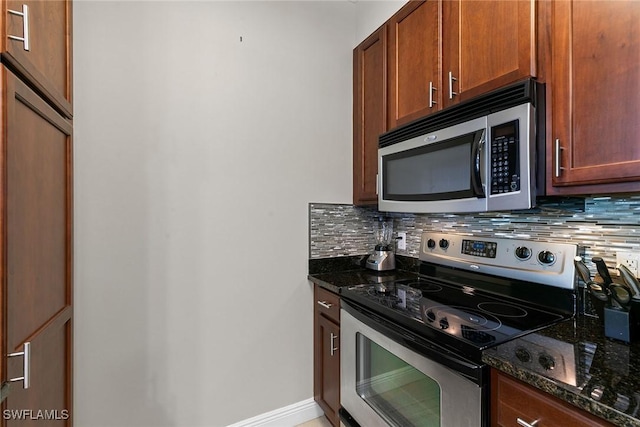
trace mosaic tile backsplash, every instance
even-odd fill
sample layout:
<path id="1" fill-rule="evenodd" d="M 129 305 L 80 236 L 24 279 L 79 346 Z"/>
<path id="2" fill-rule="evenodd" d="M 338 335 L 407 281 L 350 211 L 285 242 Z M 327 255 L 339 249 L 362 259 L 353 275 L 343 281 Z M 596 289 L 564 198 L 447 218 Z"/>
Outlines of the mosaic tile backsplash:
<path id="1" fill-rule="evenodd" d="M 631 195 L 626 197 L 594 197 L 582 199 L 570 199 L 566 202 L 543 202 L 535 209 L 523 211 L 467 214 L 406 214 L 378 212 L 375 208 L 359 207 L 347 205 L 313 203 L 309 205 L 309 259 L 361 255 L 371 252 L 375 244 L 374 227 L 379 217 L 393 220 L 394 232 L 407 232 L 407 249 L 396 253 L 417 259 L 422 231 L 444 232 L 481 237 L 515 238 L 578 244 L 583 249 L 585 258 L 589 262 L 592 256 L 601 256 L 612 269 L 616 264 L 616 251 L 634 251 L 640 254 L 640 195 Z M 592 263 L 587 262 L 593 276 L 597 272 Z"/>

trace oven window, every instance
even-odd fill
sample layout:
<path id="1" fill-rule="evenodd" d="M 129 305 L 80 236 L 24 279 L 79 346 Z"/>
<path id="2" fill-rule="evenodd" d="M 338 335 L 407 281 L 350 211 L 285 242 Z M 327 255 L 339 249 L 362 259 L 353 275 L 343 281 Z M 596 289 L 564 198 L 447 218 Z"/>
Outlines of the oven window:
<path id="1" fill-rule="evenodd" d="M 359 396 L 388 423 L 392 426 L 404 427 L 411 426 L 440 427 L 441 390 L 438 383 L 360 333 L 357 333 L 357 347 L 356 390 Z"/>

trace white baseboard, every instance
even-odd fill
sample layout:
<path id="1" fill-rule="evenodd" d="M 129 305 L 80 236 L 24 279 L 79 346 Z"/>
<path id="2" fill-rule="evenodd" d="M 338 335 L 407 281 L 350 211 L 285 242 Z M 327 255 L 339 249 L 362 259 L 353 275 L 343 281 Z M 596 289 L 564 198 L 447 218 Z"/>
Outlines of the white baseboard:
<path id="1" fill-rule="evenodd" d="M 250 418 L 228 426 L 229 427 L 293 427 L 319 417 L 324 414 L 313 398 L 312 398 L 281 408 Z"/>

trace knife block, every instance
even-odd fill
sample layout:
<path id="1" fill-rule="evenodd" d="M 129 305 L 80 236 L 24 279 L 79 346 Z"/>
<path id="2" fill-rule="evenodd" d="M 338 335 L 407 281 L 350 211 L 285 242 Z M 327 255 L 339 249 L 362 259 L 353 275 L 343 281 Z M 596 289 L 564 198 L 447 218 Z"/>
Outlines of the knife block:
<path id="1" fill-rule="evenodd" d="M 625 308 L 604 307 L 604 318 L 605 336 L 614 339 L 629 343 L 637 339 L 640 331 L 640 300 L 636 299 L 632 299 L 629 306 Z"/>
<path id="2" fill-rule="evenodd" d="M 605 336 L 609 338 L 616 339 L 627 343 L 631 342 L 631 326 L 630 311 L 626 309 L 622 308 L 604 307 L 604 316 Z"/>

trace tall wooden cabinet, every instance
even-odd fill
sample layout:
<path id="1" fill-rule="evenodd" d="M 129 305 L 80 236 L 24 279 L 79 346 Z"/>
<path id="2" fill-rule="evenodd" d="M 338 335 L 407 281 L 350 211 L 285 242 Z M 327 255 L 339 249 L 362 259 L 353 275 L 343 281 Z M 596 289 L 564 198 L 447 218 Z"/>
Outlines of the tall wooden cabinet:
<path id="1" fill-rule="evenodd" d="M 340 304 L 339 296 L 315 284 L 314 289 L 314 398 L 324 412 L 326 417 L 334 427 L 339 426 L 340 392 Z"/>
<path id="2" fill-rule="evenodd" d="M 580 194 L 640 191 L 640 125 L 638 118 L 640 101 L 640 2 L 630 0 L 601 2 L 559 1 L 548 4 L 548 32 L 550 43 L 549 59 L 551 66 L 547 79 L 548 99 L 551 103 L 550 131 L 547 135 L 548 145 L 547 156 L 548 162 L 547 191 L 551 194 Z"/>
<path id="3" fill-rule="evenodd" d="M 72 0 L 5 0 L 0 3 L 2 9 L 6 33 L 0 45 L 2 62 L 12 69 L 14 73 L 24 80 L 65 117 L 72 119 Z M 27 38 L 25 43 L 15 38 Z"/>
<path id="4" fill-rule="evenodd" d="M 1 44 L 2 128 L 0 157 L 2 190 L 0 217 L 2 239 L 0 273 L 2 279 L 0 291 L 0 344 L 3 356 L 0 365 L 0 377 L 3 384 L 10 384 L 9 393 L 2 405 L 11 416 L 3 416 L 2 423 L 7 426 L 46 425 L 72 425 L 72 396 L 73 246 L 73 170 L 71 74 L 71 2 L 51 0 L 19 3 L 12 1 L 2 2 L 5 35 Z"/>

